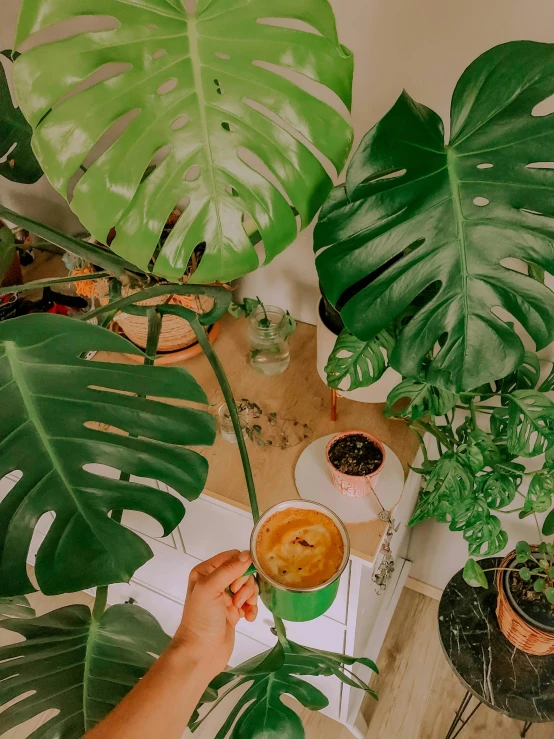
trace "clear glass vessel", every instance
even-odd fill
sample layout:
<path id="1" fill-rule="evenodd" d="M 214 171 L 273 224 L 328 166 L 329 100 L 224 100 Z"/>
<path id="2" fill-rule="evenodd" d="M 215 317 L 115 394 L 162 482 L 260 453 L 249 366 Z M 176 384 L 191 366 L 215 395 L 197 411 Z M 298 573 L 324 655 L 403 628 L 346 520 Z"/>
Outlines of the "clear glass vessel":
<path id="1" fill-rule="evenodd" d="M 248 320 L 248 334 L 250 349 L 250 364 L 257 371 L 268 376 L 274 376 L 283 373 L 290 364 L 290 353 L 288 339 L 291 332 L 289 318 L 281 308 L 274 306 L 265 306 L 260 305 L 250 316 Z"/>

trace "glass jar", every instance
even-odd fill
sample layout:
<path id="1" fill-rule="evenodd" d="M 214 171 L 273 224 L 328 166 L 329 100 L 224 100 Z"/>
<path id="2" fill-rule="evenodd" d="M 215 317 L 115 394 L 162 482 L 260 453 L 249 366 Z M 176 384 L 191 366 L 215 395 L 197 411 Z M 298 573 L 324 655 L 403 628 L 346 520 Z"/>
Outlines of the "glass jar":
<path id="1" fill-rule="evenodd" d="M 259 305 L 248 318 L 248 336 L 250 349 L 249 356 L 251 366 L 259 372 L 267 376 L 274 376 L 283 373 L 289 365 L 290 355 L 288 340 L 291 332 L 291 326 L 289 317 L 281 308 L 274 306 L 265 306 Z"/>

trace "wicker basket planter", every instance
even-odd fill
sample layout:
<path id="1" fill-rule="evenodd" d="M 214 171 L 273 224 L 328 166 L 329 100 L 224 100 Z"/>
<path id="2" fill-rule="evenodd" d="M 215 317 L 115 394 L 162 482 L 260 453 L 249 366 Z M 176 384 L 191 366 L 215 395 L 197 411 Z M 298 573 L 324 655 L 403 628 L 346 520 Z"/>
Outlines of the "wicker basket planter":
<path id="1" fill-rule="evenodd" d="M 502 569 L 496 572 L 496 585 L 498 592 L 498 597 L 496 613 L 501 631 L 512 644 L 525 653 L 537 656 L 554 655 L 554 634 L 540 628 L 539 624 L 532 623 L 510 597 L 506 589 L 509 574 L 506 570 Z M 510 552 L 499 565 L 502 568 L 506 568 L 513 564 L 515 559 L 515 552 Z M 532 547 L 533 551 L 538 551 L 538 547 Z"/>
<path id="2" fill-rule="evenodd" d="M 180 351 L 196 343 L 196 336 L 188 321 L 176 316 L 167 314 L 162 318 L 162 328 L 158 348 L 159 353 Z M 148 328 L 148 322 L 147 317 L 131 315 L 122 311 L 115 316 L 114 320 L 127 338 L 142 349 L 146 348 Z M 213 299 L 202 295 L 189 295 L 181 296 L 174 295 L 169 299 L 164 296 L 143 301 L 137 305 L 156 305 L 168 302 L 181 305 L 198 313 L 208 312 L 213 305 Z"/>

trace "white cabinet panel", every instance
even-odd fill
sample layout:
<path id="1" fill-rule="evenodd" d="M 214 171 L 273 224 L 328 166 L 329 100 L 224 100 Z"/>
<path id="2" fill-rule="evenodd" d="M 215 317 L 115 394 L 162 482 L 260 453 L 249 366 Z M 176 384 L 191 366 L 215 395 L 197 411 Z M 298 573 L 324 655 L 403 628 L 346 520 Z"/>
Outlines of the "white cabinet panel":
<path id="1" fill-rule="evenodd" d="M 186 552 L 191 555 L 201 560 L 207 559 L 222 551 L 233 549 L 245 550 L 250 548 L 250 538 L 253 525 L 252 516 L 248 513 L 240 511 L 209 497 L 202 495 L 196 502 L 187 505 L 187 512 L 179 527 Z"/>

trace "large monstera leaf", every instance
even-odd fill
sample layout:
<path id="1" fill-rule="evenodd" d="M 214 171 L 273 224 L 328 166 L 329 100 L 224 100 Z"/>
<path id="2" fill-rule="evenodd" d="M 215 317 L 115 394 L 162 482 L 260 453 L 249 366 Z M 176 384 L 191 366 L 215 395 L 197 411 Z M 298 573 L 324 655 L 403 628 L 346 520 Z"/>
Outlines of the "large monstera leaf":
<path id="1" fill-rule="evenodd" d="M 170 641 L 156 620 L 146 611 L 136 605 L 115 605 L 104 612 L 99 621 L 93 620 L 89 608 L 84 605 L 72 605 L 33 619 L 13 619 L 1 622 L 1 627 L 26 637 L 24 641 L 0 649 L 0 705 L 4 706 L 15 698 L 23 698 L 0 713 L 0 735 L 49 709 L 57 709 L 59 713 L 29 735 L 34 739 L 41 737 L 55 737 L 59 739 L 79 739 L 114 708 L 146 672 Z"/>
<path id="2" fill-rule="evenodd" d="M 282 739 L 304 739 L 305 735 L 302 723 L 297 713 L 282 702 L 283 695 L 290 695 L 305 707 L 313 711 L 320 710 L 328 705 L 328 699 L 320 690 L 298 676 L 334 675 L 344 683 L 363 690 L 376 699 L 376 694 L 363 680 L 352 672 L 348 667 L 359 663 L 378 673 L 376 664 L 368 658 L 360 658 L 308 648 L 287 640 L 283 644 L 277 643 L 275 647 L 216 677 L 204 695 L 199 708 L 208 703 L 213 703 L 210 713 L 225 696 L 243 685 L 248 685 L 248 689 L 238 700 L 214 739 L 268 739 L 273 736 Z M 189 725 L 193 732 L 202 724 L 208 714 L 199 719 L 197 711 Z M 225 687 L 225 691 L 218 696 L 218 692 Z"/>
<path id="3" fill-rule="evenodd" d="M 206 412 L 146 398 L 147 394 L 161 398 L 206 403 L 205 393 L 185 369 L 126 365 L 80 359 L 81 353 L 92 350 L 141 354 L 131 343 L 107 330 L 67 317 L 37 314 L 0 323 L 0 477 L 19 469 L 23 476 L 0 503 L 0 596 L 20 595 L 35 590 L 26 573 L 26 561 L 34 529 L 44 513 L 53 512 L 56 516 L 37 554 L 35 572 L 41 590 L 48 594 L 76 591 L 96 585 L 128 581 L 136 569 L 152 557 L 152 551 L 142 539 L 110 517 L 110 512 L 127 509 L 141 511 L 158 520 L 167 535 L 182 519 L 185 507 L 177 497 L 138 483 L 107 478 L 85 467 L 94 463 L 108 465 L 130 475 L 157 479 L 169 485 L 190 501 L 202 492 L 207 473 L 207 462 L 201 455 L 183 446 L 212 444 L 215 436 L 214 419 Z"/>
<path id="4" fill-rule="evenodd" d="M 187 12 L 183 0 L 23 0 L 16 41 L 18 47 L 34 32 L 77 16 L 110 16 L 113 30 L 86 32 L 24 52 L 15 64 L 15 83 L 20 106 L 34 129 L 33 148 L 51 183 L 67 199 L 69 183 L 84 162 L 88 170 L 75 187 L 70 206 L 90 232 L 104 244 L 112 227 L 117 231 L 111 249 L 143 269 L 147 269 L 168 215 L 179 201 L 188 197 L 188 206 L 158 254 L 154 273 L 175 281 L 181 277 L 197 244 L 207 245 L 193 280 L 200 283 L 236 278 L 258 267 L 259 258 L 243 224 L 253 220 L 262 237 L 267 263 L 292 242 L 297 233 L 296 211 L 303 227 L 310 222 L 333 185 L 321 161 L 329 160 L 340 172 L 352 145 L 352 129 L 337 107 L 350 108 L 353 65 L 351 53 L 338 43 L 334 17 L 328 0 L 197 0 L 195 12 Z M 129 126 L 93 164 L 89 154 L 113 124 L 124 117 Z M 120 64 L 108 79 L 61 100 L 107 64 Z M 145 178 L 152 160 L 164 150 L 166 158 Z M 336 107 L 322 100 L 337 99 Z"/>
<path id="5" fill-rule="evenodd" d="M 449 144 L 445 145 L 443 123 L 437 114 L 404 92 L 383 119 L 367 134 L 349 166 L 345 184 L 336 189 L 322 209 L 314 237 L 319 275 L 326 297 L 339 306 L 346 327 L 361 340 L 369 341 L 427 289 L 434 288 L 399 336 L 389 363 L 405 376 L 420 380 L 428 353 L 434 355 L 425 379 L 433 384 L 457 392 L 472 389 L 510 373 L 524 360 L 524 347 L 511 322 L 518 320 L 541 349 L 554 339 L 554 294 L 544 285 L 504 263 L 511 257 L 554 274 L 554 181 L 551 151 L 554 146 L 552 115 L 543 115 L 539 105 L 554 93 L 554 45 L 523 41 L 500 45 L 482 55 L 465 70 L 453 93 Z M 503 321 L 496 309 L 502 308 L 511 316 Z"/>
<path id="6" fill-rule="evenodd" d="M 14 106 L 5 70 L 2 62 L 0 59 L 0 176 L 12 181 L 30 185 L 42 178 L 42 171 L 32 150 L 31 145 L 32 129 L 19 108 Z M 0 52 L 0 56 L 11 60 L 12 55 L 10 50 Z"/>

